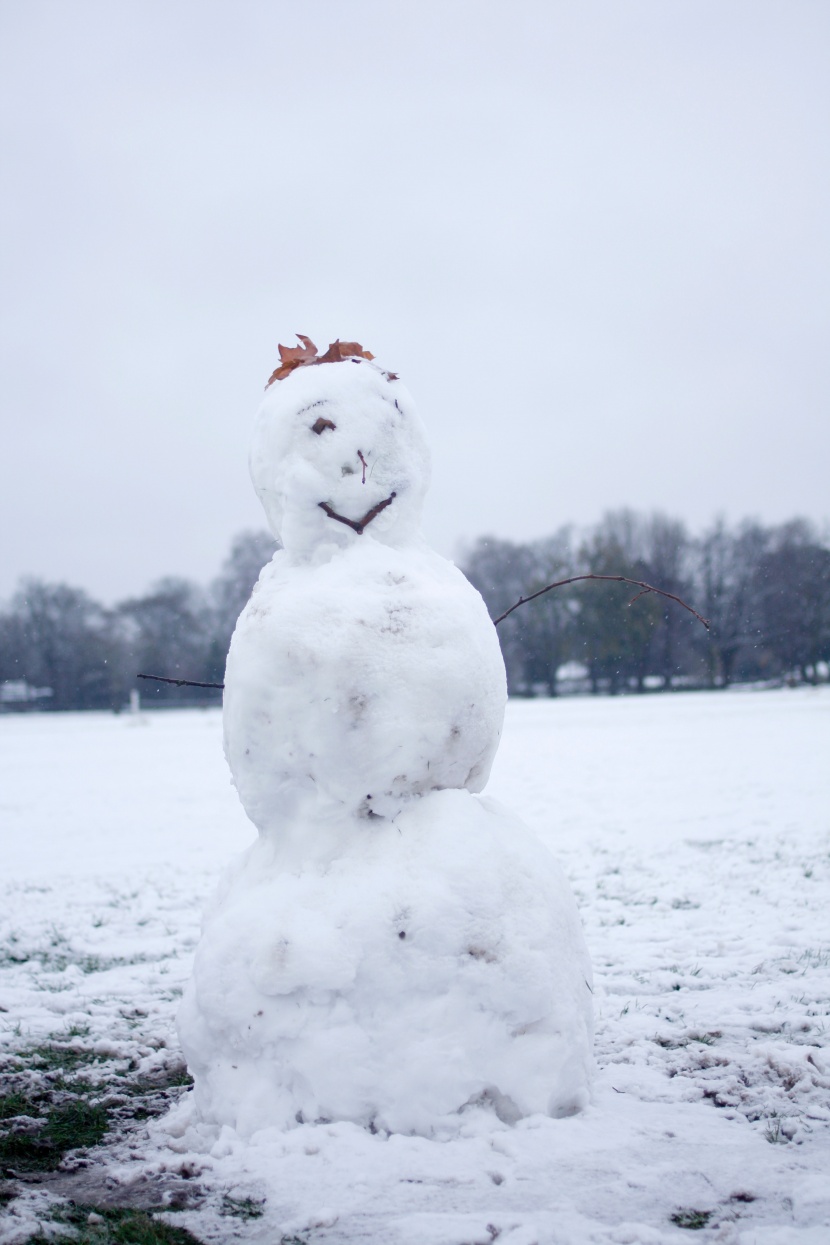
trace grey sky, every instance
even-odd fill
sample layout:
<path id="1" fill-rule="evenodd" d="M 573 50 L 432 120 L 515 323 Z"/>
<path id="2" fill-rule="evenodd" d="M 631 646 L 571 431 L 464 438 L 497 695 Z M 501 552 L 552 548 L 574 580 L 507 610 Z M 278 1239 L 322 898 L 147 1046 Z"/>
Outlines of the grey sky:
<path id="1" fill-rule="evenodd" d="M 251 3 L 5 1 L 0 4 L 0 87 L 5 194 L 2 206 L 2 437 L 0 597 L 25 573 L 70 581 L 110 601 L 171 572 L 205 581 L 217 570 L 233 532 L 263 523 L 246 471 L 249 427 L 281 340 L 358 338 L 409 385 L 430 431 L 435 466 L 425 531 L 444 553 L 486 531 L 514 539 L 545 535 L 565 521 L 592 522 L 608 507 L 661 508 L 699 527 L 714 515 L 829 518 L 830 222 L 830 5 L 802 0 L 567 0 Z"/>

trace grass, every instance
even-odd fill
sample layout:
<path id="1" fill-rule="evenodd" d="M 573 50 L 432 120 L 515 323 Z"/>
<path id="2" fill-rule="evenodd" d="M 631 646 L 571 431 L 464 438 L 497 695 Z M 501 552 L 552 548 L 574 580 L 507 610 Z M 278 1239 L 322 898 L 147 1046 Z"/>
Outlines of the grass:
<path id="1" fill-rule="evenodd" d="M 0 1166 L 22 1171 L 55 1170 L 67 1151 L 97 1145 L 104 1137 L 109 1123 L 107 1110 L 102 1106 L 91 1103 L 83 1097 L 76 1097 L 58 1104 L 45 1103 L 42 1095 L 28 1098 L 19 1092 L 2 1098 L 5 1120 L 26 1116 L 26 1123 L 13 1123 L 0 1134 Z"/>
<path id="2" fill-rule="evenodd" d="M 680 1209 L 670 1216 L 671 1222 L 681 1228 L 691 1230 L 700 1230 L 706 1227 L 714 1212 L 690 1208 Z"/>
<path id="3" fill-rule="evenodd" d="M 75 966 L 85 975 L 105 972 L 113 968 L 130 966 L 163 960 L 167 957 L 139 954 L 129 957 L 116 956 L 106 957 L 91 953 L 74 953 L 68 946 L 64 949 L 65 939 L 53 939 L 50 948 L 42 947 L 27 949 L 18 945 L 19 940 L 10 936 L 7 941 L 8 945 L 0 949 L 0 968 L 20 966 L 36 962 L 44 972 L 60 974 L 65 972 L 68 967 Z M 39 988 L 47 988 L 42 982 Z"/>
<path id="4" fill-rule="evenodd" d="M 128 1209 L 116 1209 L 71 1204 L 52 1213 L 57 1233 L 53 1228 L 47 1235 L 42 1229 L 27 1241 L 25 1245 L 36 1245 L 48 1241 L 72 1241 L 80 1245 L 202 1245 L 198 1238 L 183 1227 L 172 1225 L 154 1217 L 151 1212 Z M 65 1234 L 60 1233 L 61 1225 L 69 1230 Z"/>
<path id="5" fill-rule="evenodd" d="M 183 1065 L 134 1078 L 126 1060 L 105 1059 L 87 1047 L 60 1039 L 20 1048 L 10 1059 L 13 1070 L 0 1078 L 0 1166 L 21 1172 L 44 1171 L 58 1169 L 68 1151 L 98 1146 L 110 1127 L 162 1114 L 170 1105 L 172 1092 L 193 1082 Z M 80 1025 L 60 1038 L 85 1036 Z M 96 1070 L 91 1082 L 83 1074 L 94 1065 Z M 106 1095 L 106 1106 L 100 1101 Z"/>
<path id="6" fill-rule="evenodd" d="M 71 1074 L 83 1066 L 101 1062 L 101 1057 L 88 1048 L 61 1042 L 48 1042 L 25 1048 L 15 1057 L 26 1066 L 38 1071 L 51 1072 L 58 1071 Z"/>
<path id="7" fill-rule="evenodd" d="M 658 1035 L 651 1039 L 654 1043 L 664 1049 L 671 1050 L 682 1049 L 693 1043 L 698 1043 L 707 1046 L 713 1046 L 722 1036 L 721 1030 L 713 1030 L 708 1032 L 692 1032 L 673 1037 Z"/>
<path id="8" fill-rule="evenodd" d="M 226 1194 L 222 1199 L 220 1214 L 224 1216 L 232 1216 L 246 1221 L 259 1218 L 264 1214 L 264 1200 L 257 1200 L 250 1198 L 234 1198 Z"/>
<path id="9" fill-rule="evenodd" d="M 0 1121 L 30 1114 L 30 1101 L 25 1094 L 16 1091 L 6 1095 L 0 1096 Z"/>
<path id="10" fill-rule="evenodd" d="M 764 1135 L 767 1141 L 771 1144 L 788 1144 L 790 1138 L 782 1131 L 782 1121 L 774 1112 L 769 1118 L 764 1130 Z"/>

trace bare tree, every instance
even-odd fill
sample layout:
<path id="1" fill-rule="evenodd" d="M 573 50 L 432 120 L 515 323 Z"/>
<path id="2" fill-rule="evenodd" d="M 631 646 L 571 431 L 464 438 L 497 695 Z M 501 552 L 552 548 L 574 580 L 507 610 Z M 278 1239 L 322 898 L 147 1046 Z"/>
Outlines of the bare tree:
<path id="1" fill-rule="evenodd" d="M 34 579 L 24 581 L 12 599 L 5 621 L 4 668 L 2 678 L 21 679 L 31 685 L 52 689 L 47 706 L 53 710 L 109 707 L 124 695 L 117 644 L 112 635 L 109 613 L 83 591 L 63 584 L 50 584 Z"/>
<path id="2" fill-rule="evenodd" d="M 758 611 L 758 569 L 769 544 L 769 532 L 756 522 L 747 521 L 734 533 L 730 532 L 723 519 L 719 518 L 700 540 L 698 550 L 699 565 L 698 572 L 702 610 L 710 621 L 710 630 L 706 640 L 706 655 L 710 684 L 727 686 L 733 681 L 739 657 L 754 645 L 756 653 L 761 639 Z"/>
<path id="3" fill-rule="evenodd" d="M 273 537 L 265 531 L 244 531 L 235 537 L 219 574 L 209 588 L 212 607 L 212 634 L 205 675 L 209 681 L 221 681 L 231 637 L 238 618 L 247 603 L 261 571 L 279 547 Z"/>

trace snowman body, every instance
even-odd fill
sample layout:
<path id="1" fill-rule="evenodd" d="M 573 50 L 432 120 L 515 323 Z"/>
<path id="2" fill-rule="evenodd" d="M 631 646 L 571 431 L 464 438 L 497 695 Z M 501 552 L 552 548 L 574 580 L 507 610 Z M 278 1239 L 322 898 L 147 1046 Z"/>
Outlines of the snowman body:
<path id="1" fill-rule="evenodd" d="M 363 358 L 298 369 L 270 389 L 257 419 L 251 461 L 253 480 L 282 549 L 264 570 L 232 637 L 225 682 L 225 748 L 235 785 L 261 837 L 226 876 L 211 906 L 179 1019 L 182 1044 L 195 1078 L 194 1110 L 205 1124 L 229 1124 L 242 1134 L 309 1121 L 347 1119 L 378 1128 L 437 1136 L 458 1127 L 464 1112 L 479 1104 L 510 1121 L 531 1113 L 570 1114 L 587 1102 L 591 1043 L 590 967 L 573 898 L 552 857 L 516 817 L 480 796 L 498 744 L 506 697 L 504 669 L 494 628 L 479 595 L 455 568 L 424 545 L 418 529 L 429 464 L 422 427 L 402 384 Z"/>

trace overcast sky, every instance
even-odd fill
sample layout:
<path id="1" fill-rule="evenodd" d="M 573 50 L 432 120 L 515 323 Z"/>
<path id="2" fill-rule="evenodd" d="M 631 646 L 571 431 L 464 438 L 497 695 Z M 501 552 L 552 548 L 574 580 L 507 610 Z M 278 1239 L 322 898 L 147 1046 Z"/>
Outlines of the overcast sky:
<path id="1" fill-rule="evenodd" d="M 316 2 L 0 0 L 0 63 L 3 157 L 0 597 L 25 573 L 73 583 L 110 602 L 170 573 L 207 581 L 217 570 L 234 532 L 264 524 L 246 472 L 250 423 L 282 343 L 299 330 L 323 347 L 336 337 L 359 340 L 410 387 L 430 432 L 435 467 L 424 528 L 442 553 L 487 532 L 515 540 L 549 534 L 564 522 L 589 523 L 614 506 L 665 510 L 699 529 L 717 513 L 778 521 L 796 514 L 827 520 L 830 453 L 830 152 L 830 5 L 824 0 L 481 0 Z"/>

